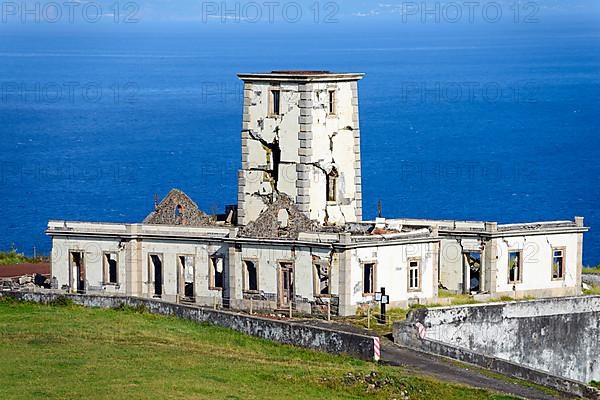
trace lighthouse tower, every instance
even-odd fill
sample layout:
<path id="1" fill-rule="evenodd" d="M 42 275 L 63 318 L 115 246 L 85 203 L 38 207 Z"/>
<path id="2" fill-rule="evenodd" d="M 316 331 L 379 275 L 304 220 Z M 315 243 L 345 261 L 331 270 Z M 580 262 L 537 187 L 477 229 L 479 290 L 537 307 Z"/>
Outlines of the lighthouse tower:
<path id="1" fill-rule="evenodd" d="M 239 78 L 244 81 L 244 98 L 242 132 L 242 168 L 239 172 L 238 183 L 238 223 L 243 226 L 256 219 L 267 206 L 283 194 L 289 196 L 306 216 L 322 224 L 335 225 L 360 221 L 362 217 L 362 204 L 359 119 L 358 106 L 358 82 L 364 75 L 356 73 L 335 73 L 324 71 L 275 71 L 268 73 L 238 74 Z"/>

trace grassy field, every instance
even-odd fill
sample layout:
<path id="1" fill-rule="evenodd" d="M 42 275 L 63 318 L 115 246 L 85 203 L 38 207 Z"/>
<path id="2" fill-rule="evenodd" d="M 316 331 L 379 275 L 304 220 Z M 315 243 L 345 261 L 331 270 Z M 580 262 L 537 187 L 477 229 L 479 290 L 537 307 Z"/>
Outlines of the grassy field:
<path id="1" fill-rule="evenodd" d="M 385 367 L 342 356 L 337 356 L 280 345 L 224 329 L 130 310 L 112 310 L 88 309 L 76 306 L 45 306 L 0 299 L 0 397 L 4 399 L 113 399 L 117 398 L 138 399 L 258 399 L 273 398 L 302 399 L 357 399 L 361 398 L 378 399 L 512 399 L 508 396 L 496 395 L 485 391 L 439 382 L 429 378 L 415 376 L 399 368 Z"/>

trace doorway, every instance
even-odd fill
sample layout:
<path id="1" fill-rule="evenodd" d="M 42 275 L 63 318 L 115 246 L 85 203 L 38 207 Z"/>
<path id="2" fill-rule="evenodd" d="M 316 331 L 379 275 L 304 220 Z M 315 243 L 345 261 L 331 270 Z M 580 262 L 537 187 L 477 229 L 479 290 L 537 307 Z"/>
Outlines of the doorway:
<path id="1" fill-rule="evenodd" d="M 85 288 L 86 274 L 84 262 L 84 253 L 80 251 L 71 251 L 70 254 L 71 269 L 70 270 L 70 285 L 73 291 L 80 293 L 85 293 Z"/>
<path id="2" fill-rule="evenodd" d="M 481 252 L 476 251 L 463 252 L 463 293 L 468 294 L 481 292 L 481 273 L 482 269 L 481 258 Z"/>
<path id="3" fill-rule="evenodd" d="M 179 283 L 178 287 L 180 298 L 185 301 L 194 301 L 194 279 L 195 271 L 194 267 L 193 256 L 180 255 L 178 256 L 179 266 Z"/>
<path id="4" fill-rule="evenodd" d="M 162 293 L 163 277 L 162 256 L 157 254 L 151 254 L 150 257 L 150 266 L 149 271 L 150 282 L 152 286 L 153 292 L 153 297 L 161 297 Z"/>
<path id="5" fill-rule="evenodd" d="M 293 304 L 294 298 L 294 281 L 293 264 L 290 262 L 280 262 L 279 275 L 279 307 L 286 308 Z"/>

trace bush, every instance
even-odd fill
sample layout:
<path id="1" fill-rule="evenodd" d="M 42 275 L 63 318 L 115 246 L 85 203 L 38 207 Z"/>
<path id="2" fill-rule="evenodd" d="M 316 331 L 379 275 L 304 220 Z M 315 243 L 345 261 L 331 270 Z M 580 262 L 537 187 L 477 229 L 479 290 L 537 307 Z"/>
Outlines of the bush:
<path id="1" fill-rule="evenodd" d="M 15 304 L 19 303 L 19 300 L 12 294 L 4 294 L 4 295 L 0 297 L 0 303 L 9 304 Z"/>
<path id="2" fill-rule="evenodd" d="M 20 253 L 13 245 L 10 251 L 0 251 L 0 265 L 8 265 L 26 263 L 30 263 L 49 262 L 49 257 L 45 256 L 38 256 L 34 258 L 25 256 L 24 253 Z"/>
<path id="3" fill-rule="evenodd" d="M 29 262 L 30 260 L 21 253 L 18 253 L 14 247 L 9 251 L 7 252 L 0 252 L 0 264 L 16 264 L 20 263 Z"/>

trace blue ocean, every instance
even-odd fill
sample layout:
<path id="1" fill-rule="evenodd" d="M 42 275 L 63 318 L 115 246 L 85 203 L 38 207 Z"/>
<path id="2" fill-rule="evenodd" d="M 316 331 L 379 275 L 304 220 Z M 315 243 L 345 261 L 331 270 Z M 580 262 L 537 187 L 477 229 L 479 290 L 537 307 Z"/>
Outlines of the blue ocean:
<path id="1" fill-rule="evenodd" d="M 51 245 L 44 232 L 49 219 L 122 222 L 140 222 L 153 208 L 155 196 L 161 198 L 174 186 L 186 192 L 207 212 L 218 212 L 237 201 L 237 170 L 241 165 L 240 142 L 243 88 L 235 73 L 298 69 L 367 73 L 359 85 L 362 146 L 363 202 L 364 218 L 374 218 L 380 200 L 384 216 L 498 221 L 502 223 L 570 219 L 580 215 L 591 228 L 584 241 L 584 264 L 600 264 L 600 27 L 598 16 L 562 19 L 556 16 L 533 24 L 404 24 L 390 17 L 379 21 L 355 15 L 354 20 L 332 24 L 305 23 L 167 23 L 120 25 L 3 26 L 0 32 L 0 78 L 2 85 L 0 108 L 0 250 L 49 253 Z"/>

